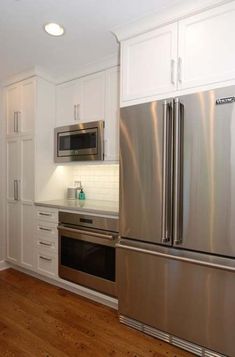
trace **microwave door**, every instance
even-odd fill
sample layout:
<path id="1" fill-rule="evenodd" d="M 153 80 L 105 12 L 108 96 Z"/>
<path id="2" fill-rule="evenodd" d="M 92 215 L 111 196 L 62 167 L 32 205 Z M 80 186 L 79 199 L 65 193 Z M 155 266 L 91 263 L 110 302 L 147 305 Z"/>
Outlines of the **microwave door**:
<path id="1" fill-rule="evenodd" d="M 103 160 L 104 152 L 103 154 L 104 126 L 103 121 L 99 122 L 96 122 L 80 124 L 75 125 L 66 127 L 56 128 L 55 131 L 55 162 L 85 161 L 96 160 Z"/>

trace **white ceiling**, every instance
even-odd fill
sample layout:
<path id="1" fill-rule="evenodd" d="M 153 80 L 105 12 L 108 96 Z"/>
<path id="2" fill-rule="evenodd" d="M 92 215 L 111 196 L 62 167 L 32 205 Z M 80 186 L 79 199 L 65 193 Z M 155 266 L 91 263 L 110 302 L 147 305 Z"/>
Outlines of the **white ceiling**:
<path id="1" fill-rule="evenodd" d="M 35 66 L 41 67 L 58 80 L 68 77 L 88 64 L 104 59 L 113 55 L 118 56 L 118 43 L 110 31 L 112 29 L 167 7 L 173 6 L 182 0 L 0 0 L 0 81 L 20 72 L 28 70 Z M 52 38 L 44 32 L 42 26 L 48 22 L 58 22 L 66 28 L 66 34 L 59 38 Z"/>

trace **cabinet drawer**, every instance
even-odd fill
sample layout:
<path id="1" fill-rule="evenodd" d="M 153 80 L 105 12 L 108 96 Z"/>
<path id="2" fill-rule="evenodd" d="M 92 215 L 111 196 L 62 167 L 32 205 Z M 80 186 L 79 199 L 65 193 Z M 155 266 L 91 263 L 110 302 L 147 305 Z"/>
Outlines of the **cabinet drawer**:
<path id="1" fill-rule="evenodd" d="M 36 239 L 43 238 L 41 239 L 45 238 L 47 240 L 57 240 L 58 235 L 57 228 L 57 223 L 54 223 L 46 222 L 40 220 L 39 222 L 36 222 Z"/>
<path id="2" fill-rule="evenodd" d="M 36 248 L 40 248 L 44 250 L 54 254 L 58 254 L 58 242 L 56 241 L 51 241 L 47 239 L 38 237 L 36 243 Z"/>
<path id="3" fill-rule="evenodd" d="M 59 255 L 48 252 L 44 249 L 37 249 L 36 252 L 36 268 L 38 273 L 44 275 L 51 277 L 57 277 L 58 275 L 58 256 Z"/>
<path id="4" fill-rule="evenodd" d="M 53 222 L 57 223 L 58 221 L 58 210 L 56 209 L 45 207 L 41 207 L 36 209 L 36 216 L 40 221 Z"/>

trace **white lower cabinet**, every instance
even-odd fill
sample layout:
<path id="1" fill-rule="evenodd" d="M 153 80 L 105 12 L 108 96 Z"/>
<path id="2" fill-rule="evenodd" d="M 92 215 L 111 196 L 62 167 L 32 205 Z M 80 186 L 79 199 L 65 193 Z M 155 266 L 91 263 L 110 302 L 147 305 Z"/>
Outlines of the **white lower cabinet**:
<path id="1" fill-rule="evenodd" d="M 34 261 L 35 271 L 39 274 L 54 278 L 58 278 L 58 233 L 57 229 L 58 219 L 58 210 L 56 209 L 44 207 L 36 207 L 35 210 L 34 242 Z"/>

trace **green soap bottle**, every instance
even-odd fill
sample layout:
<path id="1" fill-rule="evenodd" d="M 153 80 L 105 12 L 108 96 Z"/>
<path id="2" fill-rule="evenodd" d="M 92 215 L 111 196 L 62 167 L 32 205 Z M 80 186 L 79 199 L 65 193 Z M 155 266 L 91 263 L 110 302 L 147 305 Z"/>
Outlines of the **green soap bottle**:
<path id="1" fill-rule="evenodd" d="M 85 194 L 83 190 L 83 188 L 81 188 L 79 195 L 79 200 L 85 200 Z"/>

